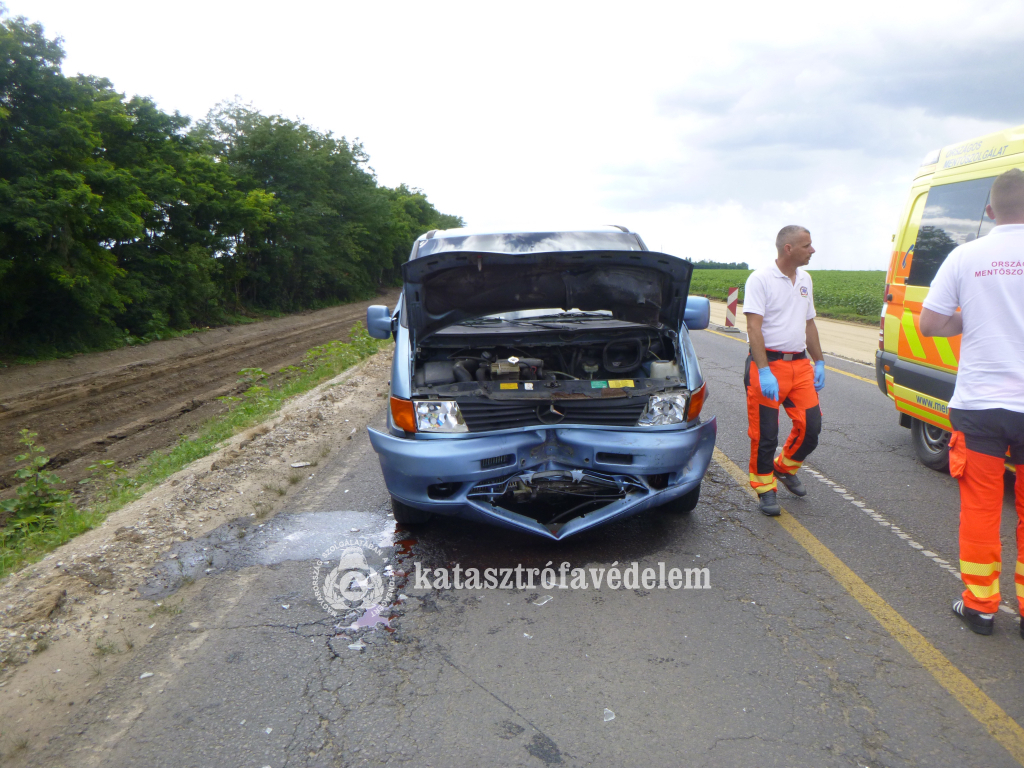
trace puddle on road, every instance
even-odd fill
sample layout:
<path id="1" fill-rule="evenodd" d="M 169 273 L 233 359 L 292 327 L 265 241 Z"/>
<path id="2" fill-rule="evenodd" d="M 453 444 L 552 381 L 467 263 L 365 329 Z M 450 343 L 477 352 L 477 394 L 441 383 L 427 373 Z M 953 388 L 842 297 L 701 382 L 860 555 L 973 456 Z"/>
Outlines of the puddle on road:
<path id="1" fill-rule="evenodd" d="M 142 597 L 153 599 L 166 597 L 185 584 L 206 576 L 256 565 L 266 566 L 288 561 L 315 560 L 333 545 L 346 538 L 364 538 L 382 549 L 396 546 L 395 522 L 376 513 L 355 511 L 330 512 L 313 512 L 279 516 L 263 524 L 244 518 L 226 523 L 202 537 L 176 544 L 154 568 L 151 576 L 138 590 Z"/>

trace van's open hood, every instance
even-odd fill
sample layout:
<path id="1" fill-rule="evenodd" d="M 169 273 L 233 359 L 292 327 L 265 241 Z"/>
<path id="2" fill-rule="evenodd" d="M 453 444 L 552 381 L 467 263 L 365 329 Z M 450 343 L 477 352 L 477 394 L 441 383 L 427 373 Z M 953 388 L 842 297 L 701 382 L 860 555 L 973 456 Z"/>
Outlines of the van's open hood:
<path id="1" fill-rule="evenodd" d="M 477 317 L 516 310 L 555 308 L 589 311 L 608 310 L 618 319 L 655 326 L 659 323 L 676 331 L 682 326 L 692 268 L 690 262 L 674 256 L 650 251 L 568 251 L 513 254 L 484 252 L 452 251 L 415 259 L 403 265 L 405 316 L 414 344 L 442 328 Z"/>

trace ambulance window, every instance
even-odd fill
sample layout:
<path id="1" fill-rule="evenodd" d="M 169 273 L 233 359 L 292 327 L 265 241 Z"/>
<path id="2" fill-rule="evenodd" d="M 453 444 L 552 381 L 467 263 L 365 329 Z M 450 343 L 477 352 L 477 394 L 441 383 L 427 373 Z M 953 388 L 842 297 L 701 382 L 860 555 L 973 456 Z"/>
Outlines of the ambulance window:
<path id="1" fill-rule="evenodd" d="M 914 249 L 914 255 L 907 281 L 908 285 L 929 286 L 939 267 L 950 252 L 957 246 L 977 238 L 981 229 L 984 212 L 993 178 L 986 178 L 932 187 L 929 192 Z"/>

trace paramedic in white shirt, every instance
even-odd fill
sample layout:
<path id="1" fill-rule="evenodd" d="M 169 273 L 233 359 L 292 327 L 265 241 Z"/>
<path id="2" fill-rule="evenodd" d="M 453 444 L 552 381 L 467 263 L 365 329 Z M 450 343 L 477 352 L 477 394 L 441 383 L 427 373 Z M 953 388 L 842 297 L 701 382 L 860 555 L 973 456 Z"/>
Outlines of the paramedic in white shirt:
<path id="1" fill-rule="evenodd" d="M 1000 605 L 999 577 L 1002 569 L 1000 522 L 1004 491 L 1004 465 L 1008 462 L 1016 467 L 1015 504 L 1018 517 L 1017 550 L 1014 578 L 1019 610 L 1024 611 L 1024 171 L 1015 168 L 995 178 L 986 212 L 996 223 L 988 235 L 956 247 L 941 264 L 922 307 L 920 326 L 923 335 L 946 337 L 962 334 L 958 372 L 949 412 L 953 431 L 950 441 L 950 474 L 959 481 L 961 507 L 959 536 L 961 573 L 965 589 L 952 608 L 974 632 L 986 635 L 993 633 L 994 617 Z"/>
<path id="2" fill-rule="evenodd" d="M 781 513 L 776 494 L 778 479 L 796 496 L 806 496 L 806 490 L 796 474 L 803 461 L 817 445 L 822 422 L 817 391 L 824 387 L 825 369 L 816 326 L 812 279 L 804 269 L 814 252 L 809 231 L 803 227 L 791 225 L 781 229 L 776 239 L 777 259 L 771 266 L 754 271 L 746 282 L 743 310 L 746 317 L 750 351 L 745 368 L 744 382 L 747 396 L 748 432 L 751 442 L 749 473 L 751 485 L 758 494 L 759 508 L 764 514 L 773 516 Z M 775 458 L 778 441 L 780 402 L 794 425 L 779 457 Z"/>

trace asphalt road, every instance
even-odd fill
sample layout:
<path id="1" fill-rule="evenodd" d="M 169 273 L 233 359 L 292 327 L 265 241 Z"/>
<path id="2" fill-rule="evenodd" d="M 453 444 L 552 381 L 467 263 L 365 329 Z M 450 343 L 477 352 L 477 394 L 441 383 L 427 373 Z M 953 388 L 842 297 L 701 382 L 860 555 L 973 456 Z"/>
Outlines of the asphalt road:
<path id="1" fill-rule="evenodd" d="M 890 403 L 873 384 L 873 369 L 830 358 L 831 370 L 822 397 L 825 430 L 804 474 L 806 499 L 779 494 L 788 513 L 815 538 L 799 542 L 779 520 L 766 518 L 722 463 L 711 466 L 698 508 L 688 516 L 655 512 L 557 543 L 456 521 L 440 521 L 415 531 L 395 531 L 375 456 L 363 434 L 318 473 L 322 480 L 295 498 L 251 552 L 187 588 L 182 611 L 74 721 L 74 736 L 54 743 L 52 764 L 123 766 L 872 766 L 1016 766 L 1024 708 L 1020 661 L 1024 650 L 1014 614 L 1000 613 L 994 637 L 979 637 L 962 628 L 949 610 L 961 584 L 941 561 L 956 569 L 957 493 L 953 480 L 920 466 Z M 390 628 L 346 632 L 318 606 L 311 591 L 317 550 L 344 535 L 367 537 L 396 560 L 397 568 L 555 566 L 564 561 L 587 569 L 639 563 L 639 568 L 708 568 L 710 589 L 423 590 L 400 578 Z M 741 376 L 746 347 L 734 337 L 706 332 L 693 334 L 711 392 L 705 413 L 718 416 L 718 448 L 745 473 L 748 445 Z M 804 546 L 815 539 L 856 574 L 836 577 Z M 878 597 L 873 613 L 855 598 L 858 577 Z M 900 638 L 919 650 L 916 657 L 889 631 L 901 621 L 914 629 Z M 1004 596 L 1012 596 L 1012 565 L 1004 570 Z M 151 670 L 154 685 L 139 685 L 139 674 Z M 1003 531 L 1013 555 L 1012 526 Z"/>

